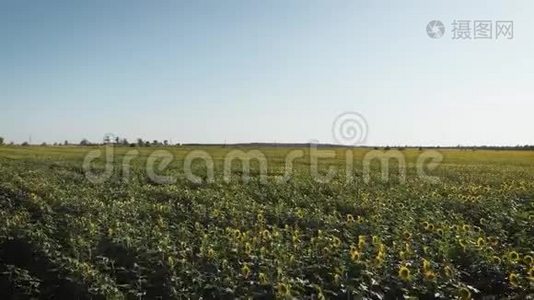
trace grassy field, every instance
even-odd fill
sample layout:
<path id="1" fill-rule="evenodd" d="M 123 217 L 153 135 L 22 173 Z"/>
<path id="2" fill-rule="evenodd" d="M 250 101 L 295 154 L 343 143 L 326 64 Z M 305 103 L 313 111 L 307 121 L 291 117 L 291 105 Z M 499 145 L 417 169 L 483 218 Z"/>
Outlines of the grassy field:
<path id="1" fill-rule="evenodd" d="M 0 154 L 0 296 L 18 298 L 38 297 L 73 298 L 275 298 L 400 298 L 409 296 L 419 298 L 477 298 L 491 296 L 525 299 L 534 289 L 534 152 L 436 149 L 444 158 L 436 168 L 426 171 L 440 181 L 429 181 L 417 175 L 417 158 L 426 151 L 411 149 L 399 151 L 406 160 L 406 180 L 402 180 L 397 164 L 392 164 L 388 180 L 381 180 L 378 162 L 371 164 L 370 182 L 364 180 L 364 156 L 374 149 L 319 148 L 336 152 L 336 158 L 320 159 L 319 170 L 323 175 L 331 165 L 337 168 L 336 176 L 327 183 L 318 183 L 310 173 L 309 148 L 267 147 L 240 147 L 241 151 L 260 150 L 268 160 L 268 183 L 259 180 L 259 164 L 252 162 L 251 180 L 243 182 L 239 163 L 231 166 L 233 176 L 229 182 L 223 180 L 224 156 L 238 147 L 201 146 L 195 147 L 114 147 L 113 174 L 102 183 L 92 183 L 86 178 L 83 163 L 88 152 L 98 150 L 105 154 L 105 147 L 31 147 L 1 146 Z M 214 159 L 215 182 L 192 183 L 184 174 L 184 158 L 194 150 L 204 150 Z M 172 162 L 157 173 L 175 177 L 173 184 L 156 184 L 147 175 L 146 164 L 155 149 L 173 156 Z M 286 154 L 295 149 L 304 151 L 304 158 L 295 159 L 293 176 L 286 182 L 276 181 L 284 172 Z M 207 168 L 199 161 L 194 161 L 193 172 L 206 180 Z M 129 177 L 122 170 L 128 151 L 138 151 L 129 164 Z M 347 177 L 345 156 L 349 150 L 352 156 L 351 181 Z M 104 168 L 103 156 L 91 166 L 102 172 Z"/>

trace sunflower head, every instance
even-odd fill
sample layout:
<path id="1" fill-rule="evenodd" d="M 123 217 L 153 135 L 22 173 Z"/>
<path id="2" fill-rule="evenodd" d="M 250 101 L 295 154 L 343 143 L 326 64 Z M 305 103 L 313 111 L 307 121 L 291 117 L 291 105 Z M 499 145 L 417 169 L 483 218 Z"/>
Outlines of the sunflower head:
<path id="1" fill-rule="evenodd" d="M 496 246 L 498 244 L 498 240 L 497 237 L 493 236 L 489 236 L 491 237 L 488 237 L 488 241 L 492 246 Z"/>
<path id="2" fill-rule="evenodd" d="M 531 267 L 527 273 L 527 274 L 529 278 L 529 280 L 534 281 L 534 267 Z"/>
<path id="3" fill-rule="evenodd" d="M 351 246 L 350 257 L 351 255 L 351 260 L 354 261 L 359 261 L 361 256 L 360 252 L 354 247 L 353 249 Z"/>
<path id="4" fill-rule="evenodd" d="M 443 229 L 440 228 L 436 230 L 436 233 L 441 236 L 445 234 L 444 233 Z"/>
<path id="5" fill-rule="evenodd" d="M 234 230 L 233 234 L 235 239 L 239 239 L 241 237 L 241 233 L 239 229 L 235 229 L 237 230 Z"/>
<path id="6" fill-rule="evenodd" d="M 268 283 L 268 279 L 266 274 L 262 272 L 260 272 L 258 276 L 258 277 L 260 284 L 265 285 L 269 284 Z"/>
<path id="7" fill-rule="evenodd" d="M 215 252 L 214 249 L 210 248 L 209 248 L 207 252 L 207 257 L 212 258 L 215 256 Z"/>
<path id="8" fill-rule="evenodd" d="M 519 285 L 519 275 L 515 273 L 510 273 L 508 277 L 509 282 L 512 287 L 518 287 Z"/>
<path id="9" fill-rule="evenodd" d="M 353 223 L 355 220 L 353 216 L 354 215 L 348 214 L 346 216 L 346 222 L 349 223 Z"/>
<path id="10" fill-rule="evenodd" d="M 512 251 L 508 253 L 508 259 L 513 262 L 514 262 L 518 261 L 520 257 L 518 253 L 516 251 Z"/>
<path id="11" fill-rule="evenodd" d="M 465 223 L 462 227 L 462 229 L 465 233 L 466 232 L 470 231 L 470 226 L 466 224 Z"/>
<path id="12" fill-rule="evenodd" d="M 483 237 L 479 237 L 477 240 L 477 246 L 481 248 L 485 246 L 485 239 Z"/>
<path id="13" fill-rule="evenodd" d="M 410 270 L 405 266 L 401 266 L 398 273 L 399 278 L 405 281 L 408 281 L 410 278 Z"/>
<path id="14" fill-rule="evenodd" d="M 257 221 L 259 222 L 263 222 L 265 219 L 262 213 L 261 212 L 257 214 Z"/>
<path id="15" fill-rule="evenodd" d="M 436 276 L 436 274 L 434 272 L 430 271 L 426 271 L 424 274 L 424 276 L 425 280 L 430 281 L 431 281 L 435 280 Z"/>
<path id="16" fill-rule="evenodd" d="M 336 248 L 341 246 L 341 242 L 342 243 L 340 239 L 337 237 L 333 237 L 332 242 L 332 246 L 336 247 Z"/>
<path id="17" fill-rule="evenodd" d="M 467 288 L 463 287 L 459 289 L 459 298 L 463 300 L 466 300 L 471 299 L 471 293 Z"/>
<path id="18" fill-rule="evenodd" d="M 250 254 L 252 251 L 252 245 L 248 242 L 246 242 L 244 248 L 244 250 L 246 254 Z"/>
<path id="19" fill-rule="evenodd" d="M 532 256 L 531 255 L 528 255 L 524 256 L 523 260 L 525 264 L 529 266 L 533 264 L 534 262 L 534 260 Z"/>
<path id="20" fill-rule="evenodd" d="M 271 234 L 269 230 L 266 229 L 261 232 L 263 233 L 261 233 L 264 240 L 269 240 L 271 238 Z"/>
<path id="21" fill-rule="evenodd" d="M 406 231 L 403 233 L 404 240 L 405 239 L 411 239 L 412 235 L 410 232 Z"/>
<path id="22" fill-rule="evenodd" d="M 277 287 L 278 294 L 282 296 L 289 296 L 290 294 L 290 288 L 289 284 L 281 283 L 279 283 Z"/>
<path id="23" fill-rule="evenodd" d="M 365 236 L 361 235 L 360 234 L 358 241 L 358 245 L 359 249 L 363 249 L 365 246 L 366 245 Z"/>
<path id="24" fill-rule="evenodd" d="M 492 259 L 492 263 L 496 265 L 502 264 L 501 263 L 502 261 L 500 257 L 498 256 L 493 256 Z"/>

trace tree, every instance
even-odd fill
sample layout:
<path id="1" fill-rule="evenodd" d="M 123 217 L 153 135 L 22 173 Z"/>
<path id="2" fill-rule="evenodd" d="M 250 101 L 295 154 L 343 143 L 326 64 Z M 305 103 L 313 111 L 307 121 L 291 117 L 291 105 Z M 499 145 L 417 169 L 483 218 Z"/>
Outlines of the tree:
<path id="1" fill-rule="evenodd" d="M 0 137 L 0 145 L 3 145 L 4 143 L 4 138 L 2 137 Z"/>
<path id="2" fill-rule="evenodd" d="M 85 146 L 89 145 L 91 143 L 86 139 L 84 137 L 80 143 L 80 145 Z"/>
<path id="3" fill-rule="evenodd" d="M 168 145 L 168 140 L 164 140 L 163 144 L 166 146 Z"/>
<path id="4" fill-rule="evenodd" d="M 69 144 L 67 140 L 65 140 L 64 143 L 65 147 L 66 146 Z"/>
<path id="5" fill-rule="evenodd" d="M 24 146 L 28 146 L 29 144 L 29 143 L 25 141 L 26 142 L 24 142 L 20 145 Z"/>
<path id="6" fill-rule="evenodd" d="M 137 145 L 140 147 L 144 146 L 145 143 L 144 143 L 143 139 L 139 138 L 137 140 Z"/>

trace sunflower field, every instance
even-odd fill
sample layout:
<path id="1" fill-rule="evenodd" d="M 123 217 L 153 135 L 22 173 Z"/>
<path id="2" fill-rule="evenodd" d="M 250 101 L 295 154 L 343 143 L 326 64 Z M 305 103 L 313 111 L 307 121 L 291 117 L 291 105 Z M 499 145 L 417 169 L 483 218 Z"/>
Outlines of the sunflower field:
<path id="1" fill-rule="evenodd" d="M 184 177 L 181 166 L 188 147 L 165 147 L 176 159 L 163 171 L 178 178 L 173 184 L 157 184 L 148 180 L 143 166 L 150 149 L 138 149 L 141 155 L 133 160 L 128 179 L 116 171 L 107 182 L 96 184 L 88 181 L 81 166 L 88 147 L 30 147 L 2 146 L 0 150 L 0 295 L 2 299 L 52 298 L 67 299 L 159 299 L 188 298 L 367 299 L 466 299 L 487 297 L 525 299 L 534 297 L 534 151 L 442 150 L 444 161 L 431 173 L 440 180 L 432 183 L 418 178 L 413 161 L 421 150 L 404 149 L 408 162 L 406 179 L 403 183 L 393 171 L 388 180 L 381 180 L 379 170 L 370 182 L 363 182 L 360 160 L 368 149 L 354 149 L 353 180 L 347 181 L 343 171 L 328 183 L 318 183 L 308 172 L 309 163 L 304 159 L 296 161 L 294 175 L 286 182 L 262 182 L 253 174 L 250 180 L 243 182 L 237 169 L 231 182 L 220 180 L 221 159 L 230 148 L 198 146 L 212 154 L 216 161 L 214 182 L 192 183 Z M 269 159 L 269 178 L 280 175 L 288 148 L 262 148 Z M 326 159 L 321 166 L 344 165 L 343 159 Z M 116 150 L 119 157 L 131 148 Z M 199 165 L 195 170 L 199 175 L 206 170 Z M 120 170 L 121 159 L 113 162 Z"/>

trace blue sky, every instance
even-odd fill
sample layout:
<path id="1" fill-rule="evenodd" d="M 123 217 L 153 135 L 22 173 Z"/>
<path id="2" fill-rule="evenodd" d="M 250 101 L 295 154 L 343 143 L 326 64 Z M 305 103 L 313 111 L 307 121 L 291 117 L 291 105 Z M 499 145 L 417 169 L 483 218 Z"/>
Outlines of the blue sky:
<path id="1" fill-rule="evenodd" d="M 528 1 L 331 1 L 1 1 L 0 7 L 0 135 L 9 141 L 22 142 L 32 137 L 33 143 L 89 140 L 100 141 L 105 133 L 111 132 L 132 140 L 138 138 L 206 143 L 233 142 L 332 142 L 331 125 L 338 114 L 354 110 L 366 117 L 369 128 L 366 144 L 413 145 L 534 144 L 534 31 L 534 2 Z M 461 20 L 514 20 L 514 40 L 451 40 L 452 21 Z M 443 21 L 447 31 L 442 39 L 430 39 L 425 32 L 426 23 L 435 19 Z"/>

